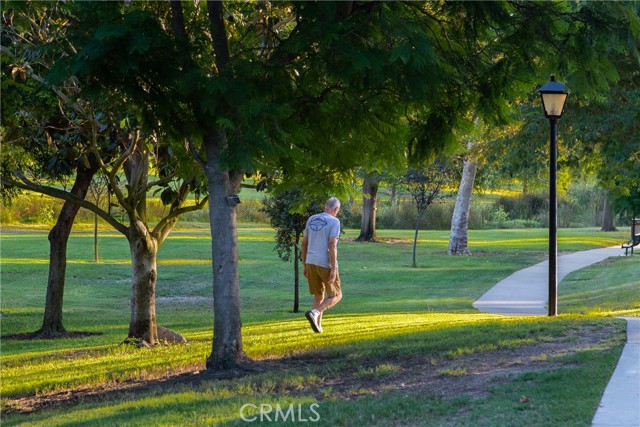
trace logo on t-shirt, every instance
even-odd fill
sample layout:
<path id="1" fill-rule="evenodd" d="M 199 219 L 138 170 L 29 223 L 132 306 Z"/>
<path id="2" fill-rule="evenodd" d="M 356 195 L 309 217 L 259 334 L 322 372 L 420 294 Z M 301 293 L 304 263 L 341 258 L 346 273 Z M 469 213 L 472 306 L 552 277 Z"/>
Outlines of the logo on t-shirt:
<path id="1" fill-rule="evenodd" d="M 324 218 L 320 217 L 316 217 L 309 222 L 309 226 L 311 230 L 315 231 L 319 231 L 323 229 L 323 228 L 327 226 L 327 220 Z"/>

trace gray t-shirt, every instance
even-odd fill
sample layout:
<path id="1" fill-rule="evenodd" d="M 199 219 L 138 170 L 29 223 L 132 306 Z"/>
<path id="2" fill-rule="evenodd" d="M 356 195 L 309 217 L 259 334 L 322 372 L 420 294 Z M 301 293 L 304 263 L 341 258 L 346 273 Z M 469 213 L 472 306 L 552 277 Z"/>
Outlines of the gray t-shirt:
<path id="1" fill-rule="evenodd" d="M 340 234 L 340 221 L 336 218 L 325 212 L 311 216 L 308 220 L 304 233 L 304 237 L 307 237 L 308 241 L 307 254 L 305 263 L 316 265 L 330 269 L 328 246 L 330 238 L 339 238 Z"/>

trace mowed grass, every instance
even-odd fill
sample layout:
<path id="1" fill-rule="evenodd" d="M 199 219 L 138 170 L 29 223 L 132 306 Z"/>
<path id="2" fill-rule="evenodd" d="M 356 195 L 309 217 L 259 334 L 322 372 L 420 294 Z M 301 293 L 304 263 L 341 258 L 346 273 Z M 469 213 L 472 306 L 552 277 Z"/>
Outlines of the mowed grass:
<path id="1" fill-rule="evenodd" d="M 2 398 L 5 411 L 15 399 L 70 390 L 113 388 L 141 381 L 152 381 L 144 390 L 114 395 L 99 403 L 86 403 L 28 414 L 3 415 L 3 424 L 18 425 L 247 425 L 238 413 L 244 404 L 296 407 L 307 419 L 314 416 L 308 405 L 319 404 L 320 419 L 315 425 L 442 425 L 475 425 L 480 420 L 494 420 L 485 425 L 518 425 L 519 420 L 540 419 L 538 425 L 557 425 L 562 420 L 589 421 L 618 357 L 624 337 L 624 323 L 607 316 L 640 314 L 637 286 L 638 257 L 614 259 L 592 268 L 585 276 L 573 272 L 560 287 L 560 318 L 513 318 L 479 313 L 470 305 L 490 287 L 514 271 L 543 260 L 547 251 L 545 230 L 470 231 L 472 257 L 447 257 L 448 232 L 420 232 L 417 269 L 411 268 L 411 232 L 379 231 L 384 243 L 354 244 L 355 231 L 347 231 L 339 247 L 344 300 L 324 317 L 325 334 L 313 334 L 302 313 L 291 313 L 293 290 L 293 265 L 281 262 L 273 250 L 273 229 L 245 224 L 240 227 L 240 277 L 244 350 L 257 361 L 311 360 L 301 366 L 252 374 L 236 380 L 205 379 L 170 386 L 162 385 L 166 378 L 203 372 L 205 359 L 212 349 L 212 279 L 208 228 L 192 228 L 175 231 L 158 253 L 157 322 L 184 335 L 191 344 L 139 349 L 120 344 L 127 335 L 129 317 L 130 275 L 128 244 L 122 236 L 106 231 L 100 233 L 101 263 L 93 263 L 93 235 L 79 228 L 70 240 L 65 295 L 65 325 L 68 330 L 100 333 L 92 336 L 50 341 L 2 339 Z M 615 331 L 605 346 L 570 356 L 564 362 L 573 368 L 523 374 L 490 392 L 489 398 L 443 397 L 438 388 L 428 391 L 366 388 L 349 391 L 349 399 L 331 387 L 333 379 L 354 375 L 354 384 L 372 378 L 397 375 L 400 366 L 416 358 L 443 361 L 542 343 L 584 327 L 611 328 Z M 2 336 L 36 331 L 42 320 L 48 263 L 46 230 L 5 227 L 2 234 Z M 558 241 L 560 253 L 619 244 L 627 233 L 600 233 L 596 230 L 561 230 Z M 515 392 L 535 396 L 523 411 Z M 301 277 L 302 310 L 311 304 Z M 572 388 L 586 378 L 591 382 L 576 395 Z M 455 372 L 463 382 L 468 370 L 460 368 L 442 372 Z M 554 386 L 572 397 L 559 398 Z"/>
<path id="2" fill-rule="evenodd" d="M 585 268 L 572 273 L 563 280 L 559 297 L 559 303 L 567 312 L 586 314 L 629 316 L 640 317 L 640 256 L 635 255 L 626 257 L 610 258 L 596 265 Z"/>

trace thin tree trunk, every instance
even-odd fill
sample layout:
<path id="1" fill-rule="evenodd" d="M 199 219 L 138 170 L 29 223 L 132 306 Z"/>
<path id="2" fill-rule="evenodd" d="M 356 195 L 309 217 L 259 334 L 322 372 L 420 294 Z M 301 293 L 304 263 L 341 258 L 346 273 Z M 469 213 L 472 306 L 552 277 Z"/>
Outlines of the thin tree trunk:
<path id="1" fill-rule="evenodd" d="M 360 242 L 367 241 L 375 241 L 376 237 L 376 220 L 377 200 L 378 184 L 377 173 L 366 173 L 363 184 L 363 201 L 362 210 L 361 229 L 360 234 L 356 240 Z"/>
<path id="2" fill-rule="evenodd" d="M 609 193 L 605 190 L 603 201 L 603 213 L 602 226 L 601 231 L 605 232 L 609 232 L 618 231 L 614 224 L 614 214 L 611 208 L 610 204 Z"/>
<path id="3" fill-rule="evenodd" d="M 393 206 L 397 206 L 398 202 L 398 195 L 397 186 L 394 184 L 391 188 L 391 195 L 390 193 L 391 201 L 391 205 Z"/>
<path id="4" fill-rule="evenodd" d="M 412 259 L 412 267 L 415 268 L 417 267 L 416 255 L 417 249 L 417 241 L 419 229 L 419 224 L 421 215 L 419 212 L 416 219 L 416 224 L 414 238 L 413 246 Z"/>
<path id="5" fill-rule="evenodd" d="M 63 299 L 65 283 L 67 247 L 69 236 L 76 216 L 80 207 L 68 201 L 64 203 L 55 225 L 47 236 L 50 243 L 50 257 L 48 281 L 45 302 L 45 311 L 42 326 L 34 335 L 41 338 L 55 338 L 65 336 L 66 332 L 63 323 Z M 71 190 L 72 194 L 82 199 L 86 197 L 91 180 L 97 169 L 80 169 L 77 173 L 75 182 Z"/>
<path id="6" fill-rule="evenodd" d="M 448 252 L 449 255 L 469 255 L 468 244 L 468 225 L 470 205 L 477 168 L 477 161 L 470 154 L 465 161 L 460 185 L 456 200 L 453 214 Z"/>
<path id="7" fill-rule="evenodd" d="M 94 215 L 94 262 L 98 263 L 99 262 L 98 243 L 98 216 L 95 212 Z"/>
<path id="8" fill-rule="evenodd" d="M 132 275 L 131 314 L 128 337 L 145 341 L 148 345 L 154 345 L 158 343 L 155 303 L 155 293 L 157 278 L 157 242 L 150 234 L 144 224 L 139 220 L 135 220 L 131 227 L 129 236 L 132 264 Z"/>
<path id="9" fill-rule="evenodd" d="M 298 314 L 299 310 L 299 256 L 300 258 L 299 251 L 299 235 L 297 232 L 296 237 L 296 241 L 294 247 L 294 301 L 293 312 Z"/>
<path id="10" fill-rule="evenodd" d="M 208 180 L 211 235 L 212 239 L 214 315 L 214 334 L 211 354 L 206 361 L 207 369 L 216 370 L 228 369 L 248 360 L 242 346 L 238 268 L 237 214 L 234 202 L 227 198 L 237 194 L 243 175 L 240 171 L 228 171 L 219 164 L 222 150 L 226 143 L 224 133 L 218 130 L 209 130 L 205 138 L 205 145 L 207 157 L 206 173 Z"/>

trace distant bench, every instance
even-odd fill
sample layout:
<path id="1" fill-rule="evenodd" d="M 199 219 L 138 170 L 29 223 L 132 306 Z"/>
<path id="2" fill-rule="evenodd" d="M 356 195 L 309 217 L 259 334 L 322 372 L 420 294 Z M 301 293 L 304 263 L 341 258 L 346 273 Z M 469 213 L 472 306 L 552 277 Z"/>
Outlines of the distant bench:
<path id="1" fill-rule="evenodd" d="M 634 249 L 634 247 L 640 245 L 640 234 L 635 234 L 631 240 L 621 246 L 622 249 L 625 249 L 625 255 L 627 255 L 630 248 L 631 251 L 632 256 L 633 255 Z"/>

